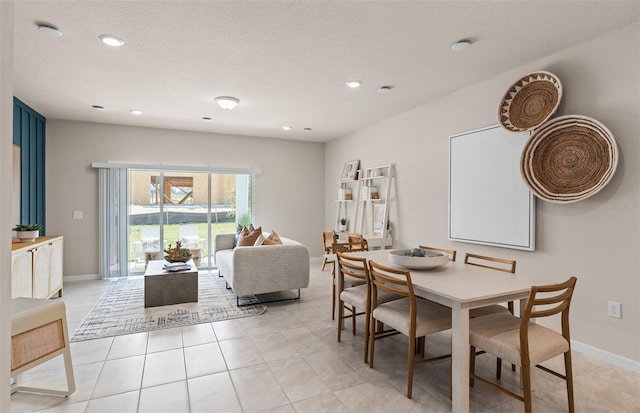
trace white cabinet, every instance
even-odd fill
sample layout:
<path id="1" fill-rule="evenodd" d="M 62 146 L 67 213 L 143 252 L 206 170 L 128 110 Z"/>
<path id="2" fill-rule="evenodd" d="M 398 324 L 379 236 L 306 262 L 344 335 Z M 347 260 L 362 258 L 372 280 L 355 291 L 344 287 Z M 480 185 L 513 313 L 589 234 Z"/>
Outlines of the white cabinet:
<path id="1" fill-rule="evenodd" d="M 63 237 L 40 237 L 35 242 L 27 243 L 17 243 L 12 245 L 12 298 L 19 297 L 48 298 L 55 294 L 62 296 L 63 280 L 62 261 L 63 255 Z"/>
<path id="2" fill-rule="evenodd" d="M 32 262 L 32 255 L 30 251 L 23 251 L 12 254 L 12 264 L 11 269 L 12 279 L 11 283 L 12 293 L 12 298 L 21 297 L 32 297 L 32 293 L 33 279 L 31 275 L 33 267 Z"/>
<path id="3" fill-rule="evenodd" d="M 49 277 L 49 297 L 57 292 L 59 296 L 62 296 L 63 284 L 63 244 L 62 237 L 61 237 L 51 242 L 50 268 Z"/>

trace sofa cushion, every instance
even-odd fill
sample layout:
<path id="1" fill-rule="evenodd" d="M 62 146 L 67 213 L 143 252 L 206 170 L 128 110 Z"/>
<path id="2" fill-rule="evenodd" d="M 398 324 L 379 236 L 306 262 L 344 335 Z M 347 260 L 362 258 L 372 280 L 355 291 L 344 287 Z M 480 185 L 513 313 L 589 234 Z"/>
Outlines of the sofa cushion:
<path id="1" fill-rule="evenodd" d="M 249 232 L 247 235 L 245 229 L 240 233 L 239 238 L 237 244 L 238 247 L 243 246 L 253 246 L 260 235 L 261 235 L 262 231 L 261 227 L 259 227 L 254 230 Z"/>
<path id="2" fill-rule="evenodd" d="M 260 234 L 256 240 L 254 244 L 254 246 L 258 246 L 263 245 L 264 241 L 265 243 L 266 237 L 263 235 L 265 234 Z"/>
<path id="3" fill-rule="evenodd" d="M 278 245 L 282 244 L 282 241 L 278 234 L 273 229 L 270 234 L 266 237 L 262 244 L 263 245 Z"/>

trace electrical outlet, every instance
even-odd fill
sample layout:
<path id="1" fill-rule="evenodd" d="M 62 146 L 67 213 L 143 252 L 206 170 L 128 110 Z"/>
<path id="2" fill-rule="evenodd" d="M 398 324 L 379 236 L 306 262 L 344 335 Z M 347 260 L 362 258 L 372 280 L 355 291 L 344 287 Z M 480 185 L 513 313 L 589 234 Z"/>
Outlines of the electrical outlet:
<path id="1" fill-rule="evenodd" d="M 621 315 L 621 303 L 616 302 L 612 301 L 608 301 L 608 315 L 609 317 L 618 318 L 622 318 Z"/>

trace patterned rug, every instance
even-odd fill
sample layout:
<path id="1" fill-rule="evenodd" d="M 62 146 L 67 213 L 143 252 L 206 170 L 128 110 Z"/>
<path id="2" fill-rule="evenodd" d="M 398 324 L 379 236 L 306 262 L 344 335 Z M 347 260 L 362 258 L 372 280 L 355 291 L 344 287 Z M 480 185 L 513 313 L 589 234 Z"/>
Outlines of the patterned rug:
<path id="1" fill-rule="evenodd" d="M 200 274 L 198 279 L 199 297 L 198 302 L 155 307 L 144 308 L 144 277 L 132 277 L 115 280 L 107 288 L 100 299 L 73 335 L 71 342 L 87 340 L 190 325 L 230 319 L 260 315 L 266 311 L 266 306 L 262 304 L 253 296 L 240 297 L 241 308 L 236 305 L 236 296 L 231 290 L 227 290 L 224 279 L 216 275 Z"/>

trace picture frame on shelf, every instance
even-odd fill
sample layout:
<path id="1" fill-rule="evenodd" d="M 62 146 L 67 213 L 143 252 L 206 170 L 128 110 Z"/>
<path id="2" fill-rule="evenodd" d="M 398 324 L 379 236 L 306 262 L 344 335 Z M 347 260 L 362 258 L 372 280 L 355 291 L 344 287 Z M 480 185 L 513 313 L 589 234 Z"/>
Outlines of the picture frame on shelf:
<path id="1" fill-rule="evenodd" d="M 374 204 L 373 207 L 373 233 L 377 235 L 382 235 L 384 227 L 385 217 L 385 205 L 381 204 Z"/>
<path id="2" fill-rule="evenodd" d="M 358 171 L 360 160 L 353 160 L 345 163 L 342 174 L 341 179 L 342 182 L 356 180 L 358 175 Z"/>

